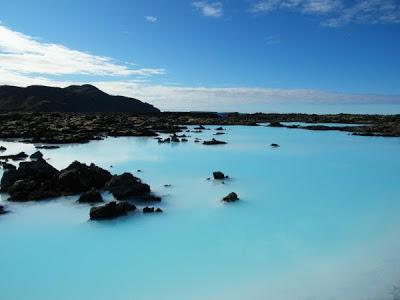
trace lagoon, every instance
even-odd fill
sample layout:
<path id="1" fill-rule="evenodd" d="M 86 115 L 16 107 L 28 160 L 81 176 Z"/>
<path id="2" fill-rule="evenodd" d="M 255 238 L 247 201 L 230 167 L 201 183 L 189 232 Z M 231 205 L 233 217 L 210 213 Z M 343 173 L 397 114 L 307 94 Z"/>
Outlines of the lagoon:
<path id="1" fill-rule="evenodd" d="M 153 138 L 111 138 L 86 144 L 66 145 L 59 149 L 42 151 L 51 164 L 60 169 L 77 160 L 88 163 L 93 162 L 113 173 L 131 172 L 150 184 L 155 193 L 163 197 L 161 215 L 144 215 L 138 212 L 112 221 L 96 222 L 88 220 L 89 205 L 76 205 L 77 196 L 32 203 L 9 203 L 5 194 L 1 195 L 0 204 L 6 206 L 12 213 L 0 216 L 0 299 L 14 300 L 27 299 L 86 299 L 269 299 L 281 300 L 338 299 L 391 299 L 392 286 L 400 283 L 400 221 L 398 217 L 400 209 L 399 161 L 400 138 L 376 138 L 352 136 L 343 132 L 330 131 L 318 132 L 283 128 L 227 126 L 225 135 L 218 136 L 227 145 L 207 146 L 192 141 L 194 137 L 209 139 L 213 136 L 215 125 L 202 133 L 192 133 L 188 143 L 172 144 L 159 144 Z M 31 155 L 35 150 L 32 145 L 12 142 L 1 142 L 9 150 L 4 154 L 24 151 Z M 217 169 L 232 177 L 224 183 L 205 180 Z M 240 201 L 223 205 L 220 199 L 231 191 L 238 193 Z M 280 148 L 270 148 L 270 143 L 278 143 Z M 105 193 L 104 197 L 111 201 L 112 195 Z"/>

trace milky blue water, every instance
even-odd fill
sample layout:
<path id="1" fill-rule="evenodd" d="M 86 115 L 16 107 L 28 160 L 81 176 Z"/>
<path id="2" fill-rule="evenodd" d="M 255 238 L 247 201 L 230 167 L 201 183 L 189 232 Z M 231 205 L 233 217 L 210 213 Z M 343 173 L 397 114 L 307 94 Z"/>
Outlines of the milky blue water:
<path id="1" fill-rule="evenodd" d="M 227 126 L 226 135 L 217 137 L 229 143 L 221 146 L 206 146 L 192 142 L 194 137 L 210 138 L 215 131 L 211 129 L 200 134 L 192 133 L 189 143 L 173 144 L 158 144 L 153 138 L 114 138 L 78 145 L 67 145 L 55 150 L 42 150 L 50 163 L 62 169 L 75 159 L 84 162 L 93 162 L 115 173 L 132 172 L 150 184 L 155 192 L 163 197 L 164 214 L 146 215 L 136 212 L 129 216 L 111 221 L 99 222 L 88 221 L 89 205 L 76 205 L 77 196 L 32 203 L 9 203 L 3 193 L 0 204 L 7 206 L 11 213 L 0 216 L 0 299 L 10 300 L 35 299 L 46 300 L 97 299 L 263 299 L 284 300 L 337 299 L 372 300 L 389 299 L 392 286 L 400 282 L 400 159 L 400 138 L 355 137 L 342 132 L 321 132 L 280 128 Z M 214 170 L 221 170 L 233 178 L 223 184 L 206 180 Z M 35 150 L 31 145 L 1 142 L 12 153 L 22 150 L 30 154 Z M 241 200 L 235 203 L 222 204 L 220 199 L 231 191 L 237 192 Z M 279 148 L 270 148 L 269 143 L 279 143 Z M 104 194 L 106 199 L 112 199 L 112 195 Z"/>

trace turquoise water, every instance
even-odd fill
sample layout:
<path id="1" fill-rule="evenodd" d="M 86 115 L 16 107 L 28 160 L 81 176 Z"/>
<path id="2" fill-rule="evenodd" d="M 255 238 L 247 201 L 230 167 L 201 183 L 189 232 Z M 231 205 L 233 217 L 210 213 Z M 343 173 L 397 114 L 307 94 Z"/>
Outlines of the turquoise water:
<path id="1" fill-rule="evenodd" d="M 113 221 L 99 222 L 88 221 L 89 206 L 75 204 L 76 196 L 37 203 L 7 203 L 3 194 L 0 202 L 13 212 L 0 217 L 0 300 L 35 299 L 46 300 L 99 299 L 255 299 L 291 300 L 330 299 L 378 300 L 389 299 L 392 285 L 400 283 L 400 208 L 399 161 L 400 138 L 355 137 L 342 132 L 321 132 L 280 128 L 227 126 L 226 135 L 217 136 L 229 144 L 220 146 L 209 146 L 193 143 L 193 137 L 211 138 L 214 130 L 192 135 L 188 144 L 159 144 L 153 138 L 112 138 L 80 145 L 67 145 L 55 150 L 42 150 L 50 163 L 62 169 L 75 159 L 84 162 L 93 162 L 115 173 L 132 172 L 150 184 L 155 192 L 163 197 L 163 215 L 143 215 L 139 212 Z M 233 177 L 224 184 L 206 180 L 214 170 L 220 170 Z M 12 153 L 22 150 L 30 154 L 35 150 L 31 145 L 1 142 Z M 241 201 L 223 205 L 220 199 L 231 191 L 237 192 Z M 269 143 L 278 143 L 281 147 L 272 149 Z M 173 185 L 167 189 L 164 184 Z"/>

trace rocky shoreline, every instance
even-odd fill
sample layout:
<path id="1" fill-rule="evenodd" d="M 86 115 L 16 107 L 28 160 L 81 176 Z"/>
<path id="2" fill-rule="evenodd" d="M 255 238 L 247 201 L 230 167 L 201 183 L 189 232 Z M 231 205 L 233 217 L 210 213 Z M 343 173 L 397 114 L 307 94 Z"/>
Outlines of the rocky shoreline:
<path id="1" fill-rule="evenodd" d="M 86 143 L 92 140 L 98 140 L 108 136 L 116 137 L 121 136 L 140 136 L 155 137 L 161 133 L 168 133 L 172 134 L 184 131 L 188 125 L 198 125 L 195 130 L 202 131 L 205 125 L 216 125 L 220 126 L 233 125 L 256 126 L 263 124 L 275 127 L 285 127 L 291 129 L 320 130 L 337 130 L 360 136 L 400 137 L 400 115 L 359 115 L 347 114 L 325 115 L 297 114 L 249 114 L 229 113 L 225 114 L 211 113 L 193 113 L 166 112 L 152 115 L 138 115 L 129 113 L 0 113 L 0 139 L 15 139 L 22 142 L 39 144 L 36 147 L 41 147 L 46 144 Z M 304 125 L 298 125 L 284 124 L 284 122 L 301 122 L 310 124 Z M 330 123 L 350 124 L 352 126 L 326 126 Z M 324 125 L 314 125 L 317 123 L 328 123 Z"/>

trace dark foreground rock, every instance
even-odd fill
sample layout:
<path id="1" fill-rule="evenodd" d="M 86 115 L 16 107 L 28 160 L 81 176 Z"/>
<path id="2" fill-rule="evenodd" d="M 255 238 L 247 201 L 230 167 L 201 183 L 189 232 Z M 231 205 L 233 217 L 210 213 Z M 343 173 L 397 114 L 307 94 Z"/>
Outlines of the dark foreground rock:
<path id="1" fill-rule="evenodd" d="M 16 161 L 23 160 L 24 160 L 29 156 L 24 152 L 20 152 L 20 153 L 12 155 L 8 155 L 0 156 L 0 159 L 3 160 L 8 160 L 8 159 Z"/>
<path id="2" fill-rule="evenodd" d="M 90 213 L 90 219 L 93 220 L 97 220 L 112 219 L 117 217 L 127 215 L 129 211 L 130 212 L 136 210 L 136 206 L 130 203 L 125 201 L 121 202 L 117 202 L 113 201 L 100 206 L 91 208 Z"/>
<path id="3" fill-rule="evenodd" d="M 233 202 L 239 200 L 238 195 L 234 192 L 232 192 L 230 193 L 222 199 L 225 202 Z"/>
<path id="4" fill-rule="evenodd" d="M 124 173 L 121 175 L 114 175 L 110 180 L 105 186 L 106 190 L 110 191 L 117 200 L 126 199 L 132 197 L 144 197 L 150 194 L 150 187 L 148 184 L 142 183 L 140 179 L 134 176 L 130 173 Z"/>
<path id="5" fill-rule="evenodd" d="M 89 191 L 82 194 L 77 201 L 79 203 L 96 203 L 103 202 L 103 199 L 100 193 L 100 192 L 97 191 L 93 189 Z"/>
<path id="6" fill-rule="evenodd" d="M 88 191 L 92 188 L 99 189 L 103 188 L 106 183 L 112 178 L 111 173 L 93 164 L 88 166 L 85 164 L 75 161 L 65 169 L 60 172 L 58 179 L 60 184 L 65 190 L 69 191 L 74 194 L 76 193 Z"/>
<path id="7" fill-rule="evenodd" d="M 39 159 L 27 162 L 21 162 L 18 169 L 6 169 L 0 182 L 0 191 L 10 193 L 9 201 L 25 201 L 38 200 L 65 195 L 70 195 L 82 192 L 90 191 L 92 188 L 99 189 L 103 188 L 106 182 L 111 178 L 111 174 L 107 171 L 93 164 L 89 166 L 78 162 L 74 162 L 65 169 L 59 171 L 42 159 Z"/>
<path id="8" fill-rule="evenodd" d="M 204 145 L 216 145 L 227 144 L 226 142 L 217 140 L 213 138 L 212 140 L 206 141 L 203 142 Z"/>
<path id="9" fill-rule="evenodd" d="M 215 171 L 214 173 L 213 171 L 213 178 L 217 180 L 222 180 L 228 178 L 228 176 L 225 176 L 224 173 L 223 173 L 219 171 Z"/>
<path id="10" fill-rule="evenodd" d="M 43 157 L 43 154 L 39 151 L 37 151 L 31 155 L 30 156 L 31 159 L 37 159 L 35 160 L 40 159 L 44 158 Z"/>
<path id="11" fill-rule="evenodd" d="M 0 205 L 0 215 L 4 214 L 8 212 L 4 207 L 5 206 Z"/>
<path id="12" fill-rule="evenodd" d="M 3 168 L 5 170 L 14 169 L 15 171 L 16 167 L 17 166 L 7 163 L 8 162 L 1 163 L 0 161 L 0 164 Z"/>
<path id="13" fill-rule="evenodd" d="M 6 147 L 2 146 L 0 146 L 0 151 L 5 151 L 8 149 Z"/>

